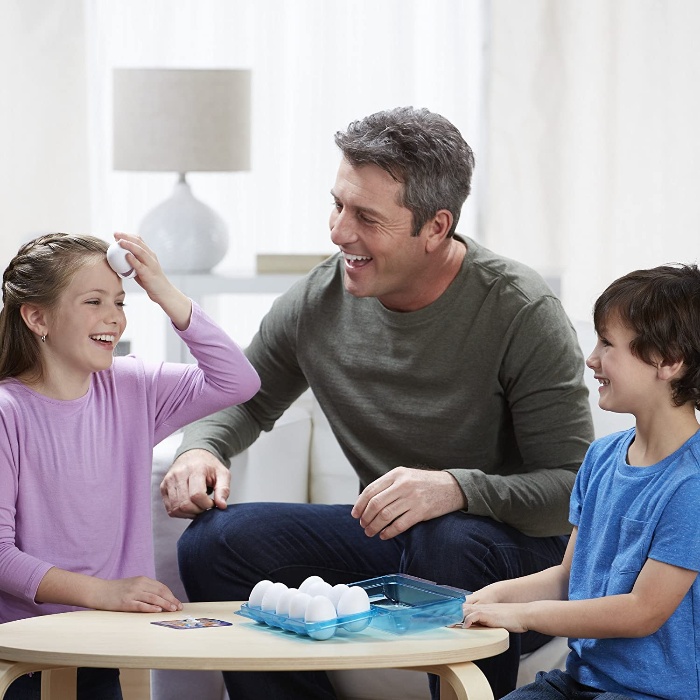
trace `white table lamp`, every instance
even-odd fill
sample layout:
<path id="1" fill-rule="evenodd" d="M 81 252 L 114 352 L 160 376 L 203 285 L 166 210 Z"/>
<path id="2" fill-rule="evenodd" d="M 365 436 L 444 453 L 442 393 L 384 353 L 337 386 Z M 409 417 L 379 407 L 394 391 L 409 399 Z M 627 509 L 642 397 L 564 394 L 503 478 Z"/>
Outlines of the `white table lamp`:
<path id="1" fill-rule="evenodd" d="M 185 176 L 189 172 L 221 172 L 250 170 L 250 128 L 251 76 L 249 70 L 169 69 L 114 69 L 114 100 L 113 153 L 115 170 L 129 171 L 174 172 L 180 174 L 172 196 L 148 213 L 140 226 L 139 234 L 157 254 L 164 270 L 171 272 L 207 272 L 223 259 L 228 247 L 228 233 L 223 219 L 211 208 L 194 197 Z"/>

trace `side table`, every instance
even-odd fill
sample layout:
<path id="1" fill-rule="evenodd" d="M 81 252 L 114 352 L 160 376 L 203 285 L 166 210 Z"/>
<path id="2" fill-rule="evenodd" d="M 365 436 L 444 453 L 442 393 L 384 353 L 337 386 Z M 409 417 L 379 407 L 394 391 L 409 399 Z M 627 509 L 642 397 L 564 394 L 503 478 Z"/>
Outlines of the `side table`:
<path id="1" fill-rule="evenodd" d="M 80 666 L 128 668 L 251 671 L 404 668 L 434 673 L 441 676 L 441 700 L 494 700 L 486 678 L 472 661 L 501 653 L 508 648 L 508 632 L 503 629 L 475 628 L 442 628 L 401 636 L 375 630 L 371 627 L 356 635 L 338 635 L 324 642 L 266 627 L 235 614 L 241 602 L 185 603 L 183 611 L 176 613 L 146 614 L 99 611 L 77 611 L 0 624 L 0 699 L 14 679 L 30 671 L 42 670 L 42 700 L 75 698 L 75 668 Z M 187 616 L 215 618 L 231 622 L 231 626 L 181 630 L 152 625 L 152 621 L 179 619 Z"/>

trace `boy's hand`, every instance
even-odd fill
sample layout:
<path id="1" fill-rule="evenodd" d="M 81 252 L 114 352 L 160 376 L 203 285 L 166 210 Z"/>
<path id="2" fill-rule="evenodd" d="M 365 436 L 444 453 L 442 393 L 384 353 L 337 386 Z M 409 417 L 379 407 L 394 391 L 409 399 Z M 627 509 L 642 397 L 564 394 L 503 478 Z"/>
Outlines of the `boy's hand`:
<path id="1" fill-rule="evenodd" d="M 474 624 L 478 624 L 489 627 L 502 627 L 513 633 L 523 633 L 529 630 L 525 620 L 526 604 L 516 603 L 501 603 L 472 605 L 467 603 L 463 607 L 465 615 L 462 625 L 463 628 L 467 628 Z"/>
<path id="2" fill-rule="evenodd" d="M 464 608 L 465 608 L 465 616 L 467 606 L 478 604 L 490 604 L 502 602 L 502 598 L 498 592 L 499 588 L 503 588 L 497 583 L 493 583 L 466 596 Z"/>

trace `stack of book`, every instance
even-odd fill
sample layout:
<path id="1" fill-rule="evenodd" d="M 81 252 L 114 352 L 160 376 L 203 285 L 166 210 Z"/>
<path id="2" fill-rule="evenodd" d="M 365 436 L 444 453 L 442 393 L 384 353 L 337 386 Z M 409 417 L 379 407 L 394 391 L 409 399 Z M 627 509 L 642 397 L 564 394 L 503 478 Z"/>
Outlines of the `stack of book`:
<path id="1" fill-rule="evenodd" d="M 258 274 L 305 274 L 318 264 L 328 258 L 330 254 L 326 253 L 324 254 L 258 254 L 256 257 L 256 269 Z"/>

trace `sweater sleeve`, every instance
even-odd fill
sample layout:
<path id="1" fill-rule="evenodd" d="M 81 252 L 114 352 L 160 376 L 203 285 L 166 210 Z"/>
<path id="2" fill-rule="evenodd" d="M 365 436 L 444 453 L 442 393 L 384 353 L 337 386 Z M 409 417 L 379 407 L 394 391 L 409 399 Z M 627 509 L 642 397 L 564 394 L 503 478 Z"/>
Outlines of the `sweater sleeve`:
<path id="1" fill-rule="evenodd" d="M 479 469 L 450 469 L 467 498 L 468 512 L 504 522 L 531 536 L 547 536 L 567 533 L 571 529 L 568 521 L 569 499 L 576 475 L 593 435 L 587 389 L 582 379 L 583 357 L 576 335 L 558 300 L 552 297 L 542 297 L 523 308 L 510 326 L 499 379 L 511 416 L 518 449 L 522 458 L 523 468 L 516 473 L 487 474 Z"/>
<path id="2" fill-rule="evenodd" d="M 236 343 L 194 303 L 189 327 L 183 331 L 175 330 L 187 345 L 197 364 L 191 365 L 161 363 L 151 375 L 149 391 L 155 398 L 155 443 L 159 441 L 182 426 L 225 407 L 244 402 L 251 398 L 259 389 L 260 381 L 257 373 Z"/>
<path id="3" fill-rule="evenodd" d="M 21 449 L 18 441 L 17 412 L 13 410 L 12 402 L 3 395 L 0 399 L 0 590 L 8 593 L 18 599 L 31 599 L 45 573 L 51 568 L 51 564 L 29 555 L 19 549 L 16 543 L 16 504 L 19 485 L 19 456 Z M 0 622 L 4 621 L 4 615 L 0 615 Z"/>

